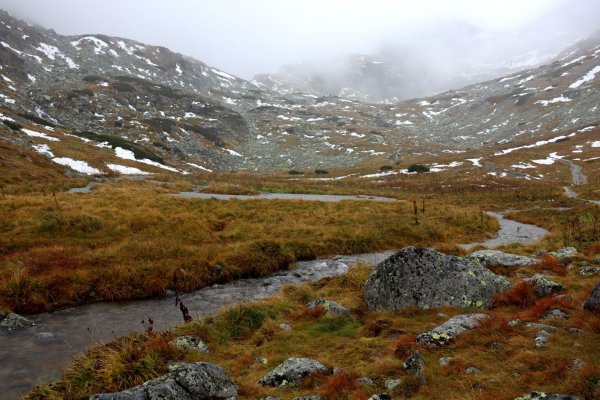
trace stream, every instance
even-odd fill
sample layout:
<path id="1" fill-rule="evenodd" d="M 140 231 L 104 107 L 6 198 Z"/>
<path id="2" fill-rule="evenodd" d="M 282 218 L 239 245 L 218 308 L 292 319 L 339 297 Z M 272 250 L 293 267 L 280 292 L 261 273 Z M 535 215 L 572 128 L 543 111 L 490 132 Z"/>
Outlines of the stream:
<path id="1" fill-rule="evenodd" d="M 165 330 L 183 322 L 180 311 L 175 305 L 174 295 L 158 299 L 149 299 L 124 302 L 106 302 L 83 305 L 52 312 L 26 316 L 36 324 L 31 328 L 10 332 L 0 332 L 0 386 L 3 390 L 2 398 L 7 400 L 16 399 L 38 385 L 59 378 L 62 371 L 74 356 L 87 350 L 96 343 L 106 343 L 117 337 L 144 331 L 149 318 L 153 320 L 153 330 Z M 182 294 L 180 298 L 188 308 L 192 317 L 202 317 L 214 314 L 224 307 L 267 297 L 277 293 L 284 285 L 308 282 L 339 275 L 358 263 L 376 264 L 390 256 L 394 251 L 389 251 L 298 262 L 294 270 L 278 272 L 266 278 L 245 279 L 225 284 L 210 286 L 191 293 Z M 538 240 L 547 233 L 544 229 L 507 219 L 500 213 L 487 213 L 499 220 L 500 228 L 497 237 L 483 242 L 462 246 L 469 248 L 478 245 L 492 247 L 513 243 L 529 244 Z M 180 197 L 221 198 L 247 198 L 292 199 L 329 201 L 352 200 L 398 201 L 394 199 L 365 196 L 306 195 L 296 194 L 268 194 L 257 196 L 216 195 L 196 193 L 192 194 L 182 193 Z"/>

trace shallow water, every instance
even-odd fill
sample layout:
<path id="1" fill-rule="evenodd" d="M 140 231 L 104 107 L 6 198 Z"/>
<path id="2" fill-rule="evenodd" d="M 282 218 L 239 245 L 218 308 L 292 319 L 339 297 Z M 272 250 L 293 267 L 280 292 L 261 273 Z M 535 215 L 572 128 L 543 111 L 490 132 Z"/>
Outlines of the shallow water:
<path id="1" fill-rule="evenodd" d="M 487 215 L 495 217 L 498 221 L 500 225 L 500 229 L 494 238 L 482 242 L 460 245 L 467 250 L 476 246 L 495 247 L 503 246 L 513 243 L 517 243 L 525 245 L 537 242 L 545 236 L 548 232 L 547 230 L 533 225 L 525 224 L 512 220 L 504 218 L 503 213 L 491 212 L 486 212 Z"/>
<path id="2" fill-rule="evenodd" d="M 183 322 L 180 311 L 175 305 L 175 296 L 164 298 L 115 303 L 97 303 L 65 309 L 54 312 L 27 316 L 36 324 L 33 328 L 0 334 L 0 386 L 3 390 L 0 398 L 8 400 L 17 398 L 37 385 L 48 382 L 59 377 L 61 371 L 73 357 L 99 342 L 107 342 L 116 337 L 145 329 L 141 321 L 154 320 L 154 330 L 164 330 Z M 375 264 L 390 256 L 393 251 L 350 256 L 340 256 L 330 259 L 300 262 L 294 270 L 279 272 L 269 277 L 256 279 L 246 279 L 222 285 L 215 285 L 179 296 L 194 317 L 208 316 L 224 307 L 273 295 L 285 285 L 303 283 L 341 274 L 350 267 L 360 262 Z"/>
<path id="3" fill-rule="evenodd" d="M 180 192 L 174 196 L 185 198 L 213 199 L 226 200 L 234 199 L 245 200 L 260 200 L 264 199 L 269 200 L 300 200 L 311 201 L 338 202 L 344 200 L 363 200 L 385 202 L 391 202 L 398 201 L 397 199 L 377 196 L 355 195 L 332 195 L 310 194 L 280 193 L 261 193 L 257 195 L 242 195 L 218 194 L 195 192 Z"/>

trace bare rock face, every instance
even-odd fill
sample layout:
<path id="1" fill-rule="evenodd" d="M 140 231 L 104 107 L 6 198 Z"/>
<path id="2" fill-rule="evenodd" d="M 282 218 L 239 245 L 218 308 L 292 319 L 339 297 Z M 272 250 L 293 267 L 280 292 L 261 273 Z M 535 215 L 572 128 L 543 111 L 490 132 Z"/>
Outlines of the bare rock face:
<path id="1" fill-rule="evenodd" d="M 277 387 L 291 385 L 293 386 L 301 383 L 303 379 L 310 375 L 317 373 L 328 374 L 330 373 L 329 369 L 319 362 L 315 360 L 307 358 L 289 358 L 282 363 L 258 381 L 264 386 Z"/>
<path id="2" fill-rule="evenodd" d="M 511 287 L 507 278 L 495 274 L 477 263 L 471 263 L 457 257 L 445 254 L 429 249 L 413 247 L 406 247 L 379 264 L 372 270 L 364 289 L 366 302 L 370 308 L 397 311 L 410 306 L 416 306 L 422 309 L 434 308 L 444 306 L 452 306 L 461 308 L 478 307 L 487 307 L 491 305 L 493 295 L 504 291 Z"/>
<path id="3" fill-rule="evenodd" d="M 539 274 L 535 274 L 532 278 L 525 279 L 533 286 L 534 293 L 536 296 L 541 298 L 544 297 L 561 292 L 565 290 L 563 285 L 553 281 L 543 275 Z"/>
<path id="4" fill-rule="evenodd" d="M 583 308 L 598 313 L 600 313 L 600 281 L 594 288 L 589 296 L 584 303 Z"/>
<path id="5" fill-rule="evenodd" d="M 453 341 L 455 337 L 466 331 L 477 327 L 482 322 L 489 318 L 486 314 L 462 314 L 451 318 L 444 323 L 434 328 L 430 331 L 417 335 L 417 343 L 435 347 L 444 346 Z"/>
<path id="6" fill-rule="evenodd" d="M 326 315 L 330 316 L 341 315 L 348 315 L 349 313 L 348 309 L 337 303 L 333 301 L 329 300 L 322 299 L 318 299 L 309 303 L 308 306 L 310 308 L 322 307 L 326 311 Z"/>
<path id="7" fill-rule="evenodd" d="M 237 388 L 222 368 L 214 364 L 203 362 L 181 365 L 171 372 L 134 388 L 121 392 L 93 395 L 89 400 L 157 400 L 161 399 L 182 400 L 195 400 L 204 399 L 208 400 L 227 399 L 234 399 L 237 395 Z"/>

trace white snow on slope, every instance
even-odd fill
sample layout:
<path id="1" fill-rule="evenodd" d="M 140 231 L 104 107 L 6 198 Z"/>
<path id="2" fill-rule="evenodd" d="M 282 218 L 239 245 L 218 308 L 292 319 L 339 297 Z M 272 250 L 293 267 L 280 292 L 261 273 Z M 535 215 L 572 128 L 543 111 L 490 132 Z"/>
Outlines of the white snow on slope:
<path id="1" fill-rule="evenodd" d="M 81 50 L 80 46 L 82 41 L 88 41 L 94 44 L 95 45 L 94 52 L 94 53 L 98 55 L 101 54 L 105 54 L 104 49 L 104 48 L 108 48 L 108 44 L 105 42 L 93 36 L 87 36 L 75 41 L 71 41 L 71 45 L 78 50 Z"/>
<path id="2" fill-rule="evenodd" d="M 239 157 L 241 157 L 243 156 L 239 153 L 233 150 L 229 149 L 223 149 L 226 151 L 231 155 Z"/>
<path id="3" fill-rule="evenodd" d="M 582 85 L 582 84 L 592 80 L 595 78 L 597 73 L 600 73 L 600 66 L 596 66 L 580 79 L 575 82 L 568 87 L 571 88 L 577 88 Z"/>
<path id="4" fill-rule="evenodd" d="M 124 149 L 120 147 L 115 147 L 115 155 L 120 158 L 124 159 L 138 162 L 153 166 L 173 172 L 181 172 L 176 169 L 154 161 L 147 159 L 136 159 L 134 154 L 132 151 Z"/>
<path id="5" fill-rule="evenodd" d="M 572 100 L 569 98 L 565 97 L 561 95 L 561 96 L 554 98 L 550 100 L 539 100 L 534 103 L 535 104 L 537 104 L 538 103 L 543 105 L 544 107 L 550 105 L 548 104 L 553 104 L 563 102 L 569 102 Z"/>
<path id="6" fill-rule="evenodd" d="M 139 169 L 134 167 L 129 167 L 117 164 L 107 163 L 106 166 L 113 171 L 118 172 L 124 175 L 149 175 L 150 173 Z"/>
<path id="7" fill-rule="evenodd" d="M 44 139 L 51 141 L 59 142 L 61 140 L 60 139 L 48 135 L 44 133 L 31 130 L 30 129 L 22 128 L 21 131 L 27 135 L 31 137 L 36 137 Z"/>
<path id="8" fill-rule="evenodd" d="M 204 171 L 209 172 L 213 172 L 212 170 L 202 166 L 194 163 L 187 162 L 185 163 L 195 168 L 197 168 Z"/>
<path id="9" fill-rule="evenodd" d="M 564 156 L 558 156 L 556 152 L 554 152 L 549 154 L 549 156 L 545 159 L 532 160 L 532 162 L 539 164 L 546 165 L 550 165 L 554 164 L 555 161 L 559 159 L 564 158 Z"/>
<path id="10" fill-rule="evenodd" d="M 503 155 L 511 153 L 515 151 L 523 149 L 539 147 L 550 143 L 554 143 L 561 140 L 568 138 L 566 137 L 571 137 L 575 136 L 575 133 L 571 133 L 570 135 L 566 136 L 563 135 L 555 137 L 551 139 L 537 141 L 536 143 L 507 149 L 494 153 L 495 156 Z"/>
<path id="11" fill-rule="evenodd" d="M 65 165 L 78 172 L 89 175 L 100 174 L 104 174 L 103 172 L 95 168 L 90 166 L 87 162 L 73 159 L 66 157 L 56 157 L 52 159 L 52 161 L 61 165 Z"/>
<path id="12" fill-rule="evenodd" d="M 475 166 L 481 167 L 480 160 L 481 162 L 482 157 L 478 158 L 474 158 L 468 159 L 465 160 L 472 162 L 474 167 Z"/>
<path id="13" fill-rule="evenodd" d="M 51 152 L 50 147 L 46 144 L 36 144 L 32 146 L 35 151 L 41 154 L 46 155 L 52 158 L 54 158 L 54 154 Z"/>
<path id="14" fill-rule="evenodd" d="M 595 141 L 591 143 L 591 147 L 596 148 L 600 148 L 600 141 Z"/>

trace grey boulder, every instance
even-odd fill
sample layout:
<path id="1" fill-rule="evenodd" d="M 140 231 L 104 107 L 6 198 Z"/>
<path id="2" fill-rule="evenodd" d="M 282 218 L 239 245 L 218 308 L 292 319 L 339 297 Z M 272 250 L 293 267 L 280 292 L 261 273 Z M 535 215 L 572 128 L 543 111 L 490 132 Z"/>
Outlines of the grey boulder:
<path id="1" fill-rule="evenodd" d="M 485 314 L 464 314 L 453 317 L 444 323 L 427 332 L 417 335 L 417 342 L 420 344 L 437 347 L 447 345 L 455 339 L 459 335 L 468 330 L 475 328 L 490 317 Z"/>
<path id="2" fill-rule="evenodd" d="M 486 267 L 494 266 L 509 267 L 521 267 L 531 265 L 537 263 L 535 259 L 528 257 L 507 253 L 495 250 L 481 250 L 469 254 L 463 258 L 466 260 L 471 261 L 478 261 Z"/>
<path id="3" fill-rule="evenodd" d="M 578 273 L 579 275 L 585 277 L 594 275 L 600 273 L 600 267 L 586 266 L 579 268 Z"/>
<path id="4" fill-rule="evenodd" d="M 594 288 L 589 296 L 585 301 L 583 305 L 583 308 L 587 310 L 592 311 L 599 313 L 600 313 L 600 281 Z"/>
<path id="5" fill-rule="evenodd" d="M 543 275 L 539 274 L 535 274 L 534 276 L 524 280 L 529 283 L 533 286 L 534 294 L 538 297 L 542 298 L 557 293 L 564 291 L 564 287 L 563 285 L 553 281 Z"/>
<path id="6" fill-rule="evenodd" d="M 564 263 L 565 263 L 571 260 L 577 253 L 577 249 L 573 247 L 567 247 L 565 248 L 561 248 L 555 251 L 548 253 L 550 255 L 556 258 L 559 262 Z"/>
<path id="7" fill-rule="evenodd" d="M 0 331 L 10 331 L 24 328 L 33 326 L 35 324 L 26 318 L 19 315 L 15 313 L 10 313 L 6 314 L 6 313 L 0 311 Z"/>
<path id="8" fill-rule="evenodd" d="M 282 363 L 258 381 L 259 384 L 270 387 L 277 387 L 290 385 L 294 386 L 300 384 L 305 377 L 316 373 L 327 374 L 331 373 L 329 369 L 319 362 L 313 359 L 305 358 L 289 358 Z"/>
<path id="9" fill-rule="evenodd" d="M 310 308 L 322 307 L 326 311 L 326 315 L 330 316 L 339 315 L 349 315 L 348 309 L 337 303 L 333 301 L 329 300 L 322 299 L 318 299 L 311 302 L 307 305 Z"/>
<path id="10" fill-rule="evenodd" d="M 413 247 L 406 247 L 380 263 L 372 270 L 364 288 L 365 301 L 370 308 L 397 311 L 410 306 L 416 306 L 422 309 L 426 309 L 444 306 L 452 306 L 461 308 L 476 307 L 487 307 L 491 305 L 493 295 L 504 291 L 510 288 L 510 283 L 506 278 L 493 273 L 481 265 L 469 262 L 457 257 L 445 254 L 429 249 Z"/>
<path id="11" fill-rule="evenodd" d="M 227 399 L 234 399 L 237 395 L 237 388 L 222 368 L 216 365 L 204 362 L 190 364 L 183 364 L 167 374 L 147 382 L 134 388 L 121 392 L 92 395 L 89 400 L 157 400 L 161 399 L 180 400 L 197 400 L 204 399 L 208 400 Z"/>

